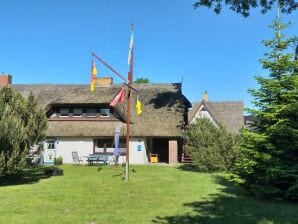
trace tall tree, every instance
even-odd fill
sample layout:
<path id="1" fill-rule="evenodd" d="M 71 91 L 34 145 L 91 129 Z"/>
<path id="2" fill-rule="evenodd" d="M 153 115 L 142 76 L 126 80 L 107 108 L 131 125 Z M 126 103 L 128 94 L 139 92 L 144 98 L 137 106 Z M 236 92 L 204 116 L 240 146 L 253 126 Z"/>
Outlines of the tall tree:
<path id="1" fill-rule="evenodd" d="M 253 102 L 256 109 L 250 109 L 249 111 L 255 118 L 254 123 L 250 130 L 244 130 L 243 134 L 244 140 L 241 151 L 243 157 L 238 161 L 235 172 L 244 182 L 247 189 L 254 194 L 261 197 L 274 198 L 282 198 L 290 200 L 298 200 L 298 71 L 298 61 L 294 59 L 294 48 L 297 41 L 297 37 L 286 38 L 282 32 L 289 24 L 282 24 L 278 18 L 273 23 L 270 28 L 274 29 L 274 39 L 262 42 L 271 50 L 260 61 L 264 69 L 268 70 L 268 77 L 256 77 L 257 82 L 260 86 L 260 89 L 250 90 L 249 91 L 256 101 Z"/>
<path id="2" fill-rule="evenodd" d="M 257 8 L 257 7 L 261 8 L 261 13 L 265 13 L 269 10 L 271 10 L 274 5 L 274 4 L 278 3 L 282 13 L 290 13 L 295 10 L 296 10 L 298 6 L 298 2 L 295 0 L 224 0 L 226 1 L 220 0 L 200 0 L 196 2 L 192 5 L 196 8 L 203 6 L 210 8 L 213 8 L 214 12 L 218 14 L 221 12 L 223 4 L 228 5 L 231 10 L 241 14 L 246 17 L 249 16 L 249 12 L 250 12 L 252 8 Z"/>
<path id="3" fill-rule="evenodd" d="M 0 91 L 0 177 L 15 172 L 26 164 L 26 161 L 30 147 L 40 141 L 45 137 L 45 133 L 47 126 L 47 119 L 43 110 L 38 105 L 33 95 L 29 95 L 28 99 L 25 99 L 18 93 L 10 87 L 3 87 Z"/>

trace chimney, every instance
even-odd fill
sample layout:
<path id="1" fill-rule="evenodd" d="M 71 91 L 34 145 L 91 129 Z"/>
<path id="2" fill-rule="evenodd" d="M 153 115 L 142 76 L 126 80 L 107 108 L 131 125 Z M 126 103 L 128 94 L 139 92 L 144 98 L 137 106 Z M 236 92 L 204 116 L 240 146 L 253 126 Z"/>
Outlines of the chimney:
<path id="1" fill-rule="evenodd" d="M 203 100 L 207 102 L 208 102 L 208 97 L 209 99 L 208 95 L 208 92 L 206 90 L 203 95 Z"/>
<path id="2" fill-rule="evenodd" d="M 0 76 L 0 86 L 4 86 L 12 84 L 12 77 L 11 75 L 2 73 Z"/>
<path id="3" fill-rule="evenodd" d="M 108 87 L 112 85 L 113 83 L 113 78 L 111 77 L 98 77 L 94 79 L 95 88 L 96 87 Z"/>

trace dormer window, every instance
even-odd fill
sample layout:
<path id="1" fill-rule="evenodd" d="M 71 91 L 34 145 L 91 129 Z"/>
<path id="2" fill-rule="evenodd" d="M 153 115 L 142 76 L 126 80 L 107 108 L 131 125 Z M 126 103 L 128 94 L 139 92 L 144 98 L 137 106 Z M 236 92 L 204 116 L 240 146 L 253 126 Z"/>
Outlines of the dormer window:
<path id="1" fill-rule="evenodd" d="M 110 109 L 100 109 L 100 116 L 103 117 L 109 117 L 110 115 Z"/>
<path id="2" fill-rule="evenodd" d="M 110 120 L 108 121 L 114 120 L 118 120 L 122 118 L 111 108 L 109 108 L 105 105 L 98 105 L 94 106 L 90 105 L 61 105 L 61 108 L 60 106 L 56 106 L 52 108 L 51 109 L 48 113 L 47 115 L 50 120 L 59 120 L 59 119 L 64 121 L 77 120 Z"/>
<path id="3" fill-rule="evenodd" d="M 82 117 L 83 113 L 83 109 L 81 108 L 73 108 L 73 116 L 76 117 Z"/>
<path id="4" fill-rule="evenodd" d="M 86 116 L 89 117 L 96 117 L 96 109 L 92 108 L 87 108 L 86 112 Z"/>
<path id="5" fill-rule="evenodd" d="M 69 108 L 60 108 L 60 116 L 63 117 L 68 117 L 69 115 Z"/>

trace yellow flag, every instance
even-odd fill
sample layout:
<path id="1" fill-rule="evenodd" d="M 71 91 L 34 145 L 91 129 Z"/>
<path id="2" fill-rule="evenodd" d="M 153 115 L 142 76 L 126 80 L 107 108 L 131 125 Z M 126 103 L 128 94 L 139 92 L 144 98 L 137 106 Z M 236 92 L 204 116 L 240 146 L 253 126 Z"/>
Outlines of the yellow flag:
<path id="1" fill-rule="evenodd" d="M 142 105 L 140 101 L 138 100 L 140 99 L 137 99 L 136 106 L 137 115 L 140 115 L 142 112 Z"/>
<path id="2" fill-rule="evenodd" d="M 95 62 L 92 60 L 91 74 L 90 83 L 90 91 L 92 92 L 94 91 L 95 79 L 97 74 L 97 70 Z"/>
<path id="3" fill-rule="evenodd" d="M 93 62 L 92 69 L 92 75 L 95 77 L 97 74 L 98 73 L 97 70 L 95 62 Z"/>

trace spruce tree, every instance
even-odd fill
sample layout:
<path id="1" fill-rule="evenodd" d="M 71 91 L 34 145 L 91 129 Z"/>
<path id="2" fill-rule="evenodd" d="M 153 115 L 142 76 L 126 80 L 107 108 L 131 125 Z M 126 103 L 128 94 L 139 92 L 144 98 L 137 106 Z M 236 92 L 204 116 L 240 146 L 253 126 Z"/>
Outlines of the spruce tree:
<path id="1" fill-rule="evenodd" d="M 237 163 L 235 172 L 243 181 L 246 188 L 256 196 L 275 199 L 298 200 L 298 61 L 294 59 L 294 51 L 297 41 L 297 37 L 286 38 L 282 31 L 290 24 L 282 24 L 278 17 L 269 28 L 274 29 L 274 39 L 263 41 L 264 45 L 271 50 L 260 61 L 264 69 L 268 71 L 266 78 L 259 76 L 255 78 L 260 87 L 260 89 L 248 90 L 254 98 L 254 109 L 248 110 L 254 116 L 254 122 L 251 128 L 243 131 L 243 144 L 240 150 L 242 155 Z"/>

